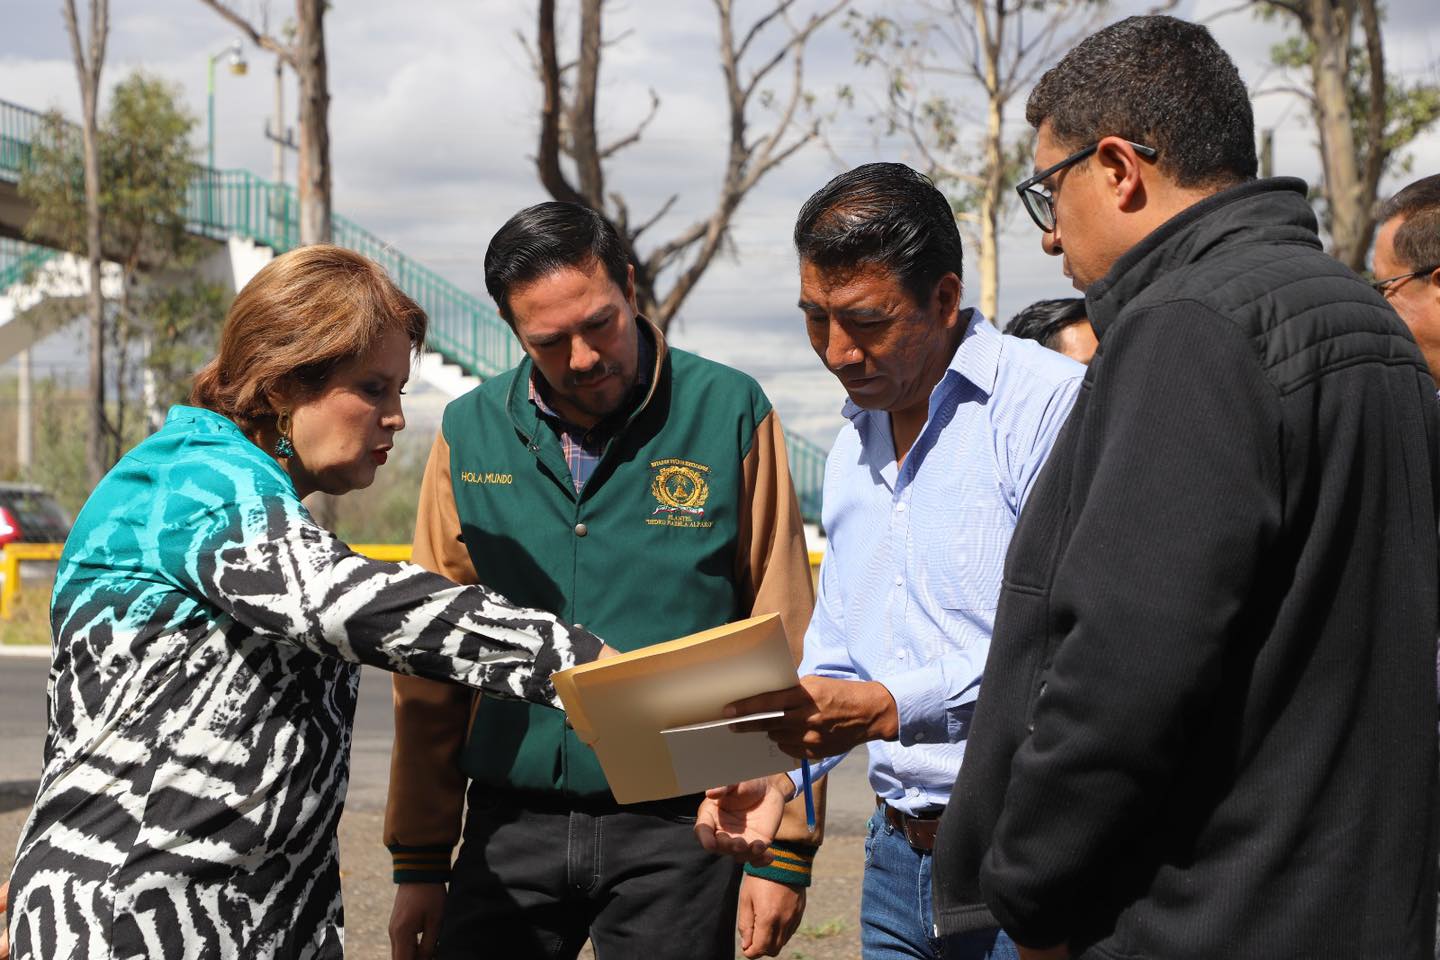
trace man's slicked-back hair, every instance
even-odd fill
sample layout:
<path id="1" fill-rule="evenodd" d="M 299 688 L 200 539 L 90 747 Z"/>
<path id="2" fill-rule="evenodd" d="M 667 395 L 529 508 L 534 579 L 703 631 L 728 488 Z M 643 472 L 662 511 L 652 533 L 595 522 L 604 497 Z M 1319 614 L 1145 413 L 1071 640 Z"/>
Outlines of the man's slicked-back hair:
<path id="1" fill-rule="evenodd" d="M 823 270 L 846 270 L 874 264 L 892 271 L 919 305 L 927 303 L 939 279 L 949 272 L 963 280 L 963 249 L 953 210 L 945 197 L 927 177 L 900 163 L 869 163 L 840 174 L 809 198 L 798 215 L 793 237 L 800 260 Z"/>
<path id="2" fill-rule="evenodd" d="M 1400 264 L 1413 270 L 1420 270 L 1440 263 L 1440 173 L 1413 182 L 1398 192 L 1382 205 L 1377 222 L 1383 224 L 1396 217 L 1403 218 L 1393 237 L 1394 256 Z"/>
<path id="3" fill-rule="evenodd" d="M 579 204 L 551 201 L 527 207 L 510 218 L 493 236 L 487 249 L 484 264 L 486 287 L 504 319 L 513 326 L 514 320 L 509 301 L 512 291 L 561 269 L 571 268 L 588 269 L 598 262 L 622 291 L 626 289 L 629 263 L 624 247 L 612 225 L 594 210 Z"/>
<path id="4" fill-rule="evenodd" d="M 1165 16 L 1133 16 L 1106 27 L 1083 40 L 1041 78 L 1027 99 L 1026 120 L 1037 129 L 1048 120 L 1055 140 L 1077 150 L 1111 135 L 1151 146 L 1159 152 L 1155 163 L 1182 188 L 1222 187 L 1255 178 L 1258 165 L 1250 97 L 1235 65 L 1204 26 Z"/>
<path id="5" fill-rule="evenodd" d="M 1086 301 L 1082 298 L 1061 298 L 1037 301 L 1017 313 L 1012 319 L 1004 332 L 1016 337 L 1033 340 L 1050 349 L 1058 349 L 1058 334 L 1068 326 L 1086 319 Z"/>

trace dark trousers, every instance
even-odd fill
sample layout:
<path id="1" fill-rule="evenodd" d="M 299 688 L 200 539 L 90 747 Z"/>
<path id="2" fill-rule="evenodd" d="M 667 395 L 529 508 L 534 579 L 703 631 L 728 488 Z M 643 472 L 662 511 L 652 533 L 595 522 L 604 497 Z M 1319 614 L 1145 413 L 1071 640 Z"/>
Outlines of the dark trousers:
<path id="1" fill-rule="evenodd" d="M 692 835 L 697 798 L 620 807 L 610 804 L 574 807 L 559 799 L 497 795 L 487 787 L 471 786 L 462 843 L 454 865 L 438 943 L 438 960 L 574 958 L 589 937 L 598 960 L 709 960 L 731 960 L 735 950 L 736 901 L 740 874 L 733 862 L 706 854 Z"/>

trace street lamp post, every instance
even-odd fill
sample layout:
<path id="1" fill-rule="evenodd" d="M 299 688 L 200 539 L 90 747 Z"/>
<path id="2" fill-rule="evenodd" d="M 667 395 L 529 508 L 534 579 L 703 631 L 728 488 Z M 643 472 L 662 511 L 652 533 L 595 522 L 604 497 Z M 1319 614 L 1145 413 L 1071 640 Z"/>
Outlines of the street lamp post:
<path id="1" fill-rule="evenodd" d="M 208 226 L 214 226 L 214 206 L 213 199 L 216 172 L 215 167 L 215 67 L 218 60 L 228 57 L 229 70 L 233 75 L 242 76 L 246 74 L 248 65 L 244 58 L 242 41 L 238 38 L 229 45 L 209 57 L 207 83 L 208 107 L 207 200 L 206 220 Z"/>

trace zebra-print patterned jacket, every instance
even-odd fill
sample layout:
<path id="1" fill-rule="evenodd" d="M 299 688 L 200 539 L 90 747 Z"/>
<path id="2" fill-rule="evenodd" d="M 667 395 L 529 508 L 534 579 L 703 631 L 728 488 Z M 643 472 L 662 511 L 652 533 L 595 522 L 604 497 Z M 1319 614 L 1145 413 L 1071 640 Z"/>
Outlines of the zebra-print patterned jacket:
<path id="1" fill-rule="evenodd" d="M 359 557 L 310 518 L 284 471 L 227 419 L 208 411 L 177 406 L 162 430 L 135 448 L 103 480 L 80 513 L 61 560 L 52 607 L 54 646 L 43 775 L 34 807 L 21 836 L 12 878 L 10 926 L 14 958 L 330 958 L 343 954 L 343 925 L 337 853 L 337 824 L 346 790 L 359 664 L 467 684 L 492 695 L 557 705 L 548 675 L 598 654 L 599 640 L 542 612 L 518 608 L 484 587 L 461 587 L 412 565 L 385 564 Z"/>

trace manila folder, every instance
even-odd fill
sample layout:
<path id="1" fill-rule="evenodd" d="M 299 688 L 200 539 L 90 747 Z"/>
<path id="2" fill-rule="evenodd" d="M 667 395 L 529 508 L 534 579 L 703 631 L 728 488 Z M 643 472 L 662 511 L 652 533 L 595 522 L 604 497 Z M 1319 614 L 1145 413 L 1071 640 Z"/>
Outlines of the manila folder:
<path id="1" fill-rule="evenodd" d="M 797 768 L 800 762 L 776 751 L 766 735 L 723 732 L 737 741 L 714 768 L 714 781 L 696 786 L 706 778 L 705 757 L 689 752 L 679 765 L 683 774 L 677 772 L 665 731 L 720 719 L 725 704 L 751 696 L 795 686 L 799 680 L 779 615 L 771 614 L 733 623 L 553 674 L 552 680 L 577 735 L 595 751 L 618 803 L 635 803 L 684 795 L 708 787 Z M 675 748 L 689 749 L 681 737 Z"/>

